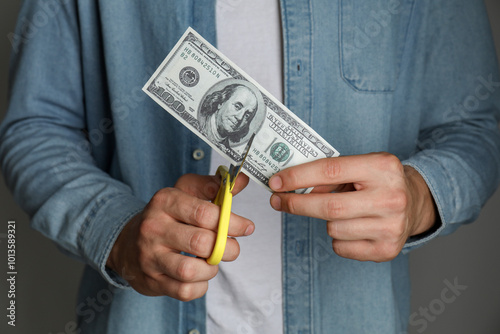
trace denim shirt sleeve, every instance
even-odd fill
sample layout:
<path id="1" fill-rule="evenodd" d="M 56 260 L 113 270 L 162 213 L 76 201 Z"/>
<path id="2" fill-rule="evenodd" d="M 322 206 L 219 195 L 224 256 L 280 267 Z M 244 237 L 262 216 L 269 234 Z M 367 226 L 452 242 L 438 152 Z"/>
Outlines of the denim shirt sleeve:
<path id="1" fill-rule="evenodd" d="M 445 235 L 455 231 L 462 224 L 474 221 L 479 214 L 481 208 L 496 189 L 500 181 L 500 138 L 498 124 L 500 117 L 500 79 L 488 21 L 482 1 L 428 1 L 416 3 L 412 34 L 416 36 L 407 52 L 406 68 L 411 68 L 414 77 L 406 79 L 410 84 L 404 88 L 412 94 L 405 97 L 405 104 L 410 106 L 420 103 L 422 110 L 420 133 L 417 144 L 418 149 L 402 164 L 412 166 L 423 176 L 434 198 L 439 214 L 439 222 L 435 229 L 426 234 L 409 239 L 403 251 L 407 252 L 438 235 Z"/>
<path id="2" fill-rule="evenodd" d="M 124 282 L 112 277 L 105 266 L 109 253 L 120 231 L 130 218 L 144 207 L 145 203 L 134 196 L 129 186 L 114 179 L 97 167 L 91 153 L 90 145 L 84 132 L 85 124 L 85 106 L 82 85 L 82 64 L 76 8 L 79 2 L 65 1 L 58 6 L 46 8 L 48 2 L 26 2 L 21 11 L 16 32 L 12 37 L 13 47 L 10 76 L 10 102 L 7 115 L 0 129 L 0 156 L 3 173 L 9 188 L 13 191 L 16 201 L 31 217 L 32 227 L 56 242 L 62 250 L 96 269 L 112 284 L 123 287 Z M 40 22 L 42 15 L 48 20 Z"/>

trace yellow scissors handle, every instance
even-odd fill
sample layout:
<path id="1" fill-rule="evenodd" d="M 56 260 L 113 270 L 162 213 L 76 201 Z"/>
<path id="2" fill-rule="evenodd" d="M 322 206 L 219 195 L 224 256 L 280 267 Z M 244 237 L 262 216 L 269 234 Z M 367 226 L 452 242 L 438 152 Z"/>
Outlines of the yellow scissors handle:
<path id="1" fill-rule="evenodd" d="M 211 256 L 207 260 L 207 264 L 216 265 L 221 261 L 225 248 L 227 240 L 232 201 L 230 174 L 225 166 L 219 166 L 217 173 L 221 174 L 222 181 L 214 203 L 221 207 L 218 229 L 215 245 Z"/>

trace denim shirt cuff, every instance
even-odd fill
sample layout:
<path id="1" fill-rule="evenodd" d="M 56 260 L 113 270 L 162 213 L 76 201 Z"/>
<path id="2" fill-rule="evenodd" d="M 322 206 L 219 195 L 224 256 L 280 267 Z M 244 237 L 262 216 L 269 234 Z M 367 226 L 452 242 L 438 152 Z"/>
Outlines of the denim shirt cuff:
<path id="1" fill-rule="evenodd" d="M 403 248 L 402 252 L 405 254 L 412 250 L 421 246 L 441 234 L 450 232 L 455 229 L 449 225 L 445 218 L 445 208 L 443 204 L 442 196 L 450 193 L 452 190 L 445 186 L 450 183 L 446 183 L 447 176 L 438 172 L 439 168 L 437 169 L 432 167 L 432 164 L 424 162 L 418 159 L 411 158 L 402 162 L 403 165 L 412 167 L 422 176 L 428 187 L 435 202 L 438 213 L 434 226 L 429 230 L 421 234 L 409 238 Z"/>
<path id="2" fill-rule="evenodd" d="M 130 288 L 128 282 L 118 274 L 106 267 L 106 263 L 112 248 L 115 242 L 123 228 L 130 220 L 135 215 L 143 209 L 146 204 L 142 201 L 130 195 L 124 196 L 120 195 L 107 198 L 98 202 L 96 207 L 87 219 L 87 223 L 83 228 L 78 240 L 80 247 L 85 255 L 86 261 L 104 277 L 108 283 L 119 288 Z"/>

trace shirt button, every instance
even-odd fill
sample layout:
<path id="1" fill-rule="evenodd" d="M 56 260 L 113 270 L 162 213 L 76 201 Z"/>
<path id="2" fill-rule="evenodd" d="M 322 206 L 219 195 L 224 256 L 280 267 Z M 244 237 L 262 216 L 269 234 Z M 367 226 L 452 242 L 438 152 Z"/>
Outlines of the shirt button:
<path id="1" fill-rule="evenodd" d="M 200 331 L 196 329 L 191 329 L 193 330 L 190 330 L 188 334 L 200 334 Z"/>
<path id="2" fill-rule="evenodd" d="M 200 160 L 204 158 L 205 154 L 203 150 L 201 149 L 195 149 L 192 154 L 193 158 L 196 160 Z"/>

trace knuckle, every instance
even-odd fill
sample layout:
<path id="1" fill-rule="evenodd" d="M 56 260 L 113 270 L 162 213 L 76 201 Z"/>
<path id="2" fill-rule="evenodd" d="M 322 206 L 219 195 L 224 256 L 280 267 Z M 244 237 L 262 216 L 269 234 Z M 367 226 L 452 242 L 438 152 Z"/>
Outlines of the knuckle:
<path id="1" fill-rule="evenodd" d="M 288 196 L 290 197 L 285 198 L 284 203 L 283 201 L 285 207 L 288 209 L 287 211 L 292 214 L 295 214 L 296 212 L 296 204 L 293 196 Z"/>
<path id="2" fill-rule="evenodd" d="M 195 295 L 194 285 L 190 283 L 181 283 L 178 288 L 177 293 L 177 298 L 181 301 L 187 302 L 197 298 L 196 293 Z"/>
<path id="3" fill-rule="evenodd" d="M 391 222 L 387 222 L 380 225 L 381 233 L 380 240 L 384 240 L 387 242 L 396 242 L 400 240 L 401 240 L 401 236 L 404 235 L 406 227 L 404 223 L 399 220 L 395 220 Z"/>
<path id="4" fill-rule="evenodd" d="M 208 226 L 207 222 L 211 219 L 210 215 L 209 204 L 208 202 L 200 201 L 199 201 L 192 213 L 192 218 L 195 223 L 199 226 L 204 227 Z"/>
<path id="5" fill-rule="evenodd" d="M 184 259 L 182 259 L 178 265 L 177 270 L 177 276 L 182 280 L 188 282 L 190 282 L 194 280 L 196 276 L 196 269 L 189 257 Z"/>
<path id="6" fill-rule="evenodd" d="M 290 181 L 291 185 L 295 185 L 299 184 L 300 180 L 300 175 L 296 170 L 292 169 L 289 169 L 284 172 L 282 179 L 288 183 L 289 183 Z"/>
<path id="7" fill-rule="evenodd" d="M 200 256 L 205 255 L 209 253 L 208 250 L 209 249 L 211 244 L 212 244 L 212 240 L 208 234 L 203 231 L 197 231 L 191 235 L 189 242 L 189 253 Z"/>
<path id="8" fill-rule="evenodd" d="M 146 237 L 146 238 L 151 235 L 158 234 L 158 229 L 157 225 L 153 219 L 151 219 L 145 218 L 147 219 L 143 220 L 139 227 L 139 236 L 142 237 Z"/>
<path id="9" fill-rule="evenodd" d="M 400 160 L 394 155 L 386 152 L 382 152 L 379 157 L 381 166 L 384 170 L 392 171 L 396 171 L 402 173 L 403 171 L 403 167 Z"/>
<path id="10" fill-rule="evenodd" d="M 176 196 L 173 196 L 177 190 L 173 188 L 163 188 L 156 192 L 151 199 L 149 203 L 149 205 L 153 207 L 160 206 L 165 207 L 169 207 L 173 205 L 173 201 L 175 201 Z"/>
<path id="11" fill-rule="evenodd" d="M 406 230 L 406 225 L 403 221 L 399 221 L 394 224 L 393 231 L 394 239 L 398 241 L 402 239 L 400 238 L 405 234 Z"/>
<path id="12" fill-rule="evenodd" d="M 407 193 L 403 190 L 402 189 L 398 189 L 390 192 L 389 197 L 388 195 L 387 205 L 389 209 L 397 212 L 401 212 L 405 211 L 409 201 Z"/>
<path id="13" fill-rule="evenodd" d="M 323 167 L 323 173 L 327 180 L 328 179 L 334 179 L 338 177 L 341 173 L 341 169 L 340 164 L 337 160 L 332 158 L 328 158 L 325 163 Z"/>
<path id="14" fill-rule="evenodd" d="M 389 243 L 385 243 L 379 247 L 378 255 L 376 261 L 377 262 L 387 262 L 392 260 L 398 256 L 400 252 L 400 251 L 399 247 L 395 244 Z"/>
<path id="15" fill-rule="evenodd" d="M 344 211 L 344 208 L 341 202 L 332 198 L 327 201 L 326 210 L 326 215 L 329 220 L 336 218 L 341 217 Z"/>
<path id="16" fill-rule="evenodd" d="M 345 246 L 345 243 L 340 242 L 336 242 L 335 239 L 332 243 L 332 247 L 334 252 L 339 256 L 344 258 L 348 258 L 350 257 Z"/>
<path id="17" fill-rule="evenodd" d="M 157 244 L 157 242 L 165 233 L 167 226 L 168 220 L 161 219 L 150 217 L 143 220 L 138 227 L 137 236 L 135 239 L 139 248 L 149 248 L 155 244 Z"/>
<path id="18" fill-rule="evenodd" d="M 195 175 L 192 173 L 188 173 L 181 175 L 178 179 L 175 185 L 176 186 L 182 185 L 185 181 L 190 179 Z"/>

